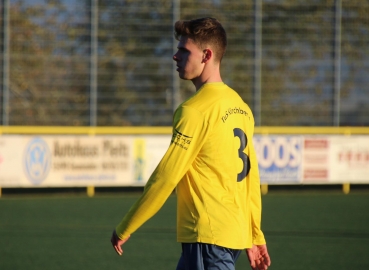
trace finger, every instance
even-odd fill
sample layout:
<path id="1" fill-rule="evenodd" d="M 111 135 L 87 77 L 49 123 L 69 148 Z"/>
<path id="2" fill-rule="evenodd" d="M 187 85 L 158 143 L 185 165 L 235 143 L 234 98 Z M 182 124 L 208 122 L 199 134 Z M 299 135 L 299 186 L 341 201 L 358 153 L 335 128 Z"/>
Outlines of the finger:
<path id="1" fill-rule="evenodd" d="M 260 265 L 261 266 L 260 264 L 262 262 L 258 259 L 256 259 L 255 262 L 255 268 L 259 270 L 260 269 L 261 269 Z"/>
<path id="2" fill-rule="evenodd" d="M 262 259 L 258 260 L 257 261 L 257 265 L 258 269 L 263 270 L 267 269 L 267 267 L 264 263 Z"/>
<path id="3" fill-rule="evenodd" d="M 123 252 L 119 244 L 119 240 L 116 235 L 114 231 L 111 238 L 111 242 L 114 249 L 118 255 L 122 255 Z"/>
<path id="4" fill-rule="evenodd" d="M 251 260 L 250 263 L 250 267 L 251 265 L 252 270 L 258 270 L 257 264 L 255 260 Z"/>
<path id="5" fill-rule="evenodd" d="M 259 268 L 262 269 L 268 269 L 269 265 L 270 267 L 270 259 L 269 261 L 267 260 L 265 259 L 267 258 L 262 258 L 261 263 L 260 261 Z"/>
<path id="6" fill-rule="evenodd" d="M 117 254 L 121 256 L 123 253 L 123 252 L 122 248 L 118 245 L 114 245 L 114 248 Z"/>
<path id="7" fill-rule="evenodd" d="M 112 245 L 114 249 L 118 255 L 122 255 L 123 251 L 120 246 L 118 242 L 119 241 L 115 241 L 117 240 L 112 238 L 111 241 Z"/>
<path id="8" fill-rule="evenodd" d="M 263 260 L 265 264 L 265 265 L 270 266 L 271 265 L 271 261 L 270 257 L 268 253 L 267 253 L 263 255 Z"/>
<path id="9" fill-rule="evenodd" d="M 248 260 L 250 264 L 251 265 L 252 265 L 253 257 L 253 256 L 252 252 L 248 249 L 246 249 L 246 253 Z"/>

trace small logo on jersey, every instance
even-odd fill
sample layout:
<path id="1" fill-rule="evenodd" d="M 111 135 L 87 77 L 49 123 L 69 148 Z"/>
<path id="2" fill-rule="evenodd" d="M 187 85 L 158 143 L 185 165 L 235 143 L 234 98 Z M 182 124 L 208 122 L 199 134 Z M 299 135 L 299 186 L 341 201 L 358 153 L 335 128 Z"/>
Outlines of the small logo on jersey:
<path id="1" fill-rule="evenodd" d="M 33 184 L 37 185 L 42 183 L 49 173 L 51 161 L 51 155 L 48 146 L 45 141 L 40 138 L 34 138 L 28 145 L 25 152 L 24 161 L 25 172 L 28 178 Z"/>
<path id="2" fill-rule="evenodd" d="M 171 142 L 175 144 L 175 145 L 180 147 L 186 150 L 188 149 L 191 143 L 192 139 L 192 137 L 188 136 L 183 134 L 177 130 L 175 130 L 172 136 L 172 138 Z"/>
<path id="3" fill-rule="evenodd" d="M 238 114 L 248 117 L 250 121 L 250 116 L 249 116 L 247 111 L 244 110 L 239 107 L 235 107 L 233 108 L 228 108 L 224 113 L 224 114 L 221 118 L 223 122 L 224 123 L 225 123 L 229 116 L 233 115 Z"/>

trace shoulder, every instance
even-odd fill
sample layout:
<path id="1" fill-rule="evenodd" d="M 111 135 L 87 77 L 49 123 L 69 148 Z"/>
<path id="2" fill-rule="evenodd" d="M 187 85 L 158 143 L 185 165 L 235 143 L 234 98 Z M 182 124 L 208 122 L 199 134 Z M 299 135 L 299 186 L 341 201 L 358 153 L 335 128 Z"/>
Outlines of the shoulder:
<path id="1" fill-rule="evenodd" d="M 202 119 L 203 118 L 203 114 L 196 106 L 192 106 L 189 104 L 183 103 L 185 104 L 180 105 L 176 111 L 174 115 L 174 122 L 176 122 L 180 121 L 180 119 L 188 121 L 196 122 Z"/>

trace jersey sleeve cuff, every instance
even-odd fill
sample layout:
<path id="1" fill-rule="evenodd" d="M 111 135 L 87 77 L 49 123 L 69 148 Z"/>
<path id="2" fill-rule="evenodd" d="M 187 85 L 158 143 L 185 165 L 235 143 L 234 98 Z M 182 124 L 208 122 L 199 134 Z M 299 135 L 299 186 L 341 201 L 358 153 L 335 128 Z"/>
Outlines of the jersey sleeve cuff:
<path id="1" fill-rule="evenodd" d="M 115 230 L 117 235 L 119 239 L 124 240 L 130 236 L 130 233 L 122 231 L 120 228 L 120 226 L 118 225 Z"/>
<path id="2" fill-rule="evenodd" d="M 266 244 L 266 242 L 265 238 L 263 234 L 256 236 L 253 238 L 253 244 L 256 245 L 262 245 Z"/>

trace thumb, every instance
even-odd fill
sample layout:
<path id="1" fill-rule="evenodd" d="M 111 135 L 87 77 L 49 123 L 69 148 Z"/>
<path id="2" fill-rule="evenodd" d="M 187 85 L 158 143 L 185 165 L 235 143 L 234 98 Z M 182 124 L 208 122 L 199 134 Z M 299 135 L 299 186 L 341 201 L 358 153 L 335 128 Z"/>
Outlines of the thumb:
<path id="1" fill-rule="evenodd" d="M 251 249 L 246 249 L 246 253 L 251 267 L 253 270 L 256 266 L 255 257 L 255 253 L 253 249 L 254 248 L 249 248 Z"/>

